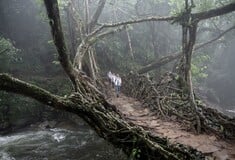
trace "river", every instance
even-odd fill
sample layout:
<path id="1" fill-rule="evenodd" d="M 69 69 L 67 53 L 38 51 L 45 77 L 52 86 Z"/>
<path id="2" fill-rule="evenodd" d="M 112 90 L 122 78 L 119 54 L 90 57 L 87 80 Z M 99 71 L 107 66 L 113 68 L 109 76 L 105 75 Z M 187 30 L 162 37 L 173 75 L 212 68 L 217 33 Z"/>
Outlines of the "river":
<path id="1" fill-rule="evenodd" d="M 17 132 L 2 136 L 0 136 L 0 159 L 3 160 L 107 160 L 126 160 L 125 156 L 121 150 L 116 148 L 109 144 L 104 140 L 98 137 L 95 132 L 88 127 L 84 127 L 77 130 L 70 130 L 62 128 L 53 128 L 49 129 L 31 128 L 25 129 Z"/>

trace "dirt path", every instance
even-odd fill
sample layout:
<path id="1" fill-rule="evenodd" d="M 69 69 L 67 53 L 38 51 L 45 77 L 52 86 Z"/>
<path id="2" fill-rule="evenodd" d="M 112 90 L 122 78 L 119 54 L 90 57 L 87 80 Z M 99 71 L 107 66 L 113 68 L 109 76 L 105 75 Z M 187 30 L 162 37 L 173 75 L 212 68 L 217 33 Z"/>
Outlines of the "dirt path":
<path id="1" fill-rule="evenodd" d="M 109 102 L 117 106 L 119 111 L 128 119 L 132 122 L 138 125 L 151 132 L 151 134 L 163 137 L 167 137 L 171 142 L 175 142 L 190 146 L 202 152 L 209 156 L 213 156 L 215 160 L 235 160 L 235 141 L 226 142 L 220 139 L 214 135 L 210 135 L 204 134 L 197 135 L 191 132 L 187 131 L 187 128 L 183 127 L 180 123 L 173 120 L 172 121 L 168 121 L 160 119 L 156 116 L 151 113 L 149 109 L 143 108 L 141 103 L 137 100 L 129 97 L 127 97 L 122 94 L 117 98 L 115 94 L 114 89 L 111 89 L 108 93 L 108 98 Z"/>

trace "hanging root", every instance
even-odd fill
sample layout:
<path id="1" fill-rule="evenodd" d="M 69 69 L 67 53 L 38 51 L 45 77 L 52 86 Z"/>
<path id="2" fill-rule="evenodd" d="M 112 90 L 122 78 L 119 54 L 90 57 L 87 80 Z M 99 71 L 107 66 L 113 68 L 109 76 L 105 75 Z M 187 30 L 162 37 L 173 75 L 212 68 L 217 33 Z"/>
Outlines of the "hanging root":
<path id="1" fill-rule="evenodd" d="M 173 115 L 177 116 L 179 120 L 183 121 L 188 124 L 194 129 L 198 131 L 211 132 L 215 133 L 221 137 L 235 139 L 235 119 L 227 116 L 219 112 L 214 109 L 208 108 L 200 99 L 196 97 L 196 100 L 197 110 L 193 107 L 187 95 L 186 87 L 182 87 L 182 81 L 179 86 L 180 80 L 177 75 L 171 73 L 167 73 L 160 79 L 159 83 L 156 83 L 145 76 L 131 73 L 125 77 L 124 76 L 123 89 L 124 93 L 135 98 L 142 101 L 144 106 L 149 108 L 160 116 L 165 118 L 169 118 Z"/>

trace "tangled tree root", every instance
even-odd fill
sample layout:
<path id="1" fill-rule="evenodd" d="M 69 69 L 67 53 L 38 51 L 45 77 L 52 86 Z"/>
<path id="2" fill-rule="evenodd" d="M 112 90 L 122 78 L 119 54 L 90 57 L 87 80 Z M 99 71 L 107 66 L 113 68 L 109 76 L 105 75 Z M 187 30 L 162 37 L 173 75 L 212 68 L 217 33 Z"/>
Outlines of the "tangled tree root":
<path id="1" fill-rule="evenodd" d="M 160 79 L 159 84 L 153 81 L 147 76 L 131 73 L 124 77 L 124 84 L 123 82 L 124 93 L 130 96 L 138 99 L 142 101 L 145 107 L 149 107 L 153 111 L 159 116 L 164 117 L 169 117 L 173 115 L 177 116 L 179 120 L 180 120 L 190 125 L 192 128 L 195 127 L 196 121 L 195 115 L 199 115 L 201 123 L 201 130 L 205 132 L 212 132 L 224 138 L 228 138 L 235 139 L 235 118 L 231 118 L 218 111 L 214 109 L 209 108 L 198 98 L 196 98 L 196 101 L 198 108 L 197 114 L 195 114 L 195 110 L 190 104 L 187 94 L 186 88 L 182 83 L 178 75 L 171 73 L 167 73 Z"/>

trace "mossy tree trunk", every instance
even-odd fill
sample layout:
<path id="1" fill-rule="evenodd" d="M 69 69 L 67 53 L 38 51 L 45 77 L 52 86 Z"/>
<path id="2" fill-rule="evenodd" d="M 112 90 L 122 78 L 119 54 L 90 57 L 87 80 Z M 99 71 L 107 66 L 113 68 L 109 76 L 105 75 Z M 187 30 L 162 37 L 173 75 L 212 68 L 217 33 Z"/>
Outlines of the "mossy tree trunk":
<path id="1" fill-rule="evenodd" d="M 189 103 L 190 101 L 190 106 L 195 114 L 195 119 L 196 129 L 199 134 L 201 131 L 201 122 L 199 116 L 197 105 L 195 101 L 193 86 L 192 81 L 191 68 L 192 54 L 196 39 L 196 35 L 197 27 L 198 20 L 191 17 L 191 10 L 193 6 L 194 5 L 193 0 L 191 0 L 191 4 L 189 4 L 188 0 L 185 0 L 185 10 L 183 14 L 183 18 L 181 22 L 182 28 L 182 58 L 181 63 L 183 64 L 180 64 L 182 67 L 180 71 L 182 77 L 185 82 L 186 86 L 183 86 L 187 89 L 184 91 L 188 92 L 185 94 L 188 95 Z"/>

